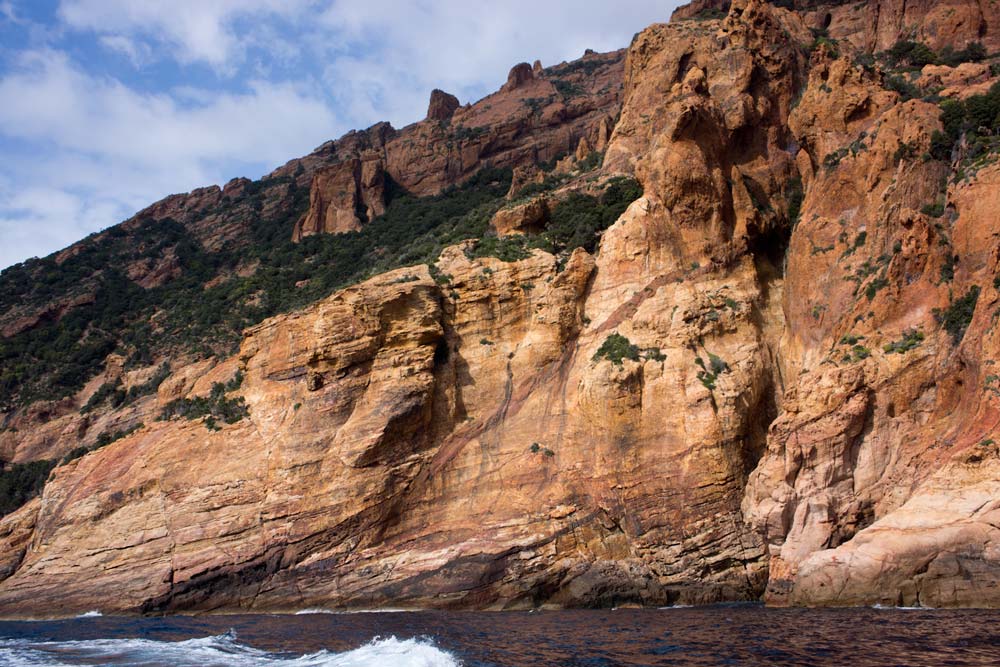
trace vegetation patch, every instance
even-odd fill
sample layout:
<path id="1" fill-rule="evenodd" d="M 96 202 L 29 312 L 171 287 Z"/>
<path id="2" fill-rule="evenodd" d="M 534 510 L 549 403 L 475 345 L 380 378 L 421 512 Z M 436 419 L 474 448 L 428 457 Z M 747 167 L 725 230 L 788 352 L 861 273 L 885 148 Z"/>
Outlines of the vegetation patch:
<path id="1" fill-rule="evenodd" d="M 939 55 L 925 44 L 911 40 L 900 40 L 889 49 L 879 55 L 893 67 L 903 66 L 920 69 L 927 65 L 945 65 L 953 67 L 966 62 L 981 62 L 989 55 L 982 42 L 972 42 L 959 51 L 947 46 Z"/>
<path id="2" fill-rule="evenodd" d="M 493 257 L 509 262 L 529 258 L 531 249 L 538 248 L 554 254 L 567 255 L 580 246 L 592 254 L 596 249 L 601 233 L 615 222 L 632 202 L 642 195 L 641 185 L 634 178 L 618 177 L 609 180 L 600 197 L 573 192 L 556 204 L 550 213 L 548 225 L 541 233 L 529 237 L 515 233 L 504 237 L 486 236 L 478 240 L 466 253 L 469 258 Z"/>
<path id="3" fill-rule="evenodd" d="M 597 362 L 602 359 L 606 359 L 617 365 L 622 366 L 624 358 L 634 361 L 640 360 L 640 351 L 638 347 L 630 342 L 628 338 L 618 333 L 614 333 L 609 335 L 593 357 L 593 361 Z"/>
<path id="4" fill-rule="evenodd" d="M 980 286 L 972 286 L 962 297 L 953 301 L 945 310 L 934 309 L 935 318 L 950 335 L 954 344 L 958 345 L 964 337 L 965 333 L 973 318 L 980 293 Z"/>
<path id="5" fill-rule="evenodd" d="M 210 395 L 191 399 L 183 398 L 172 401 L 164 407 L 158 419 L 160 421 L 181 417 L 189 420 L 204 419 L 205 426 L 211 430 L 218 430 L 217 421 L 221 420 L 227 424 L 235 424 L 250 414 L 243 397 L 227 398 L 226 394 L 236 390 L 241 386 L 243 377 L 240 371 L 235 377 L 226 383 L 217 382 L 213 384 Z"/>
<path id="6" fill-rule="evenodd" d="M 862 361 L 870 357 L 871 353 L 870 349 L 862 344 L 866 337 L 852 334 L 846 334 L 840 339 L 839 344 L 848 348 L 840 360 L 844 363 L 849 363 Z"/>
<path id="7" fill-rule="evenodd" d="M 904 331 L 901 339 L 888 343 L 883 346 L 883 351 L 888 354 L 896 353 L 903 354 L 917 347 L 924 341 L 925 337 L 923 333 L 916 329 L 909 329 Z"/>
<path id="8" fill-rule="evenodd" d="M 795 177 L 788 182 L 788 186 L 786 190 L 787 212 L 787 218 L 793 229 L 799 222 L 801 215 L 801 210 L 804 199 L 804 193 L 802 181 L 800 177 Z"/>
<path id="9" fill-rule="evenodd" d="M 77 447 L 63 457 L 61 464 L 66 464 L 91 452 L 111 444 L 116 441 L 128 436 L 144 427 L 144 424 L 139 423 L 129 428 L 123 430 L 119 429 L 112 432 L 108 431 L 104 431 L 98 435 L 98 437 L 92 447 Z"/>
<path id="10" fill-rule="evenodd" d="M 493 257 L 506 262 L 513 262 L 523 260 L 531 256 L 527 237 L 521 234 L 513 234 L 502 237 L 488 236 L 480 239 L 465 251 L 466 256 L 470 259 L 489 257 Z"/>
<path id="11" fill-rule="evenodd" d="M 464 184 L 432 197 L 416 197 L 389 182 L 387 212 L 353 233 L 310 236 L 295 244 L 291 240 L 293 226 L 309 207 L 309 188 L 297 187 L 289 176 L 250 183 L 240 196 L 203 215 L 232 215 L 248 228 L 245 243 L 207 250 L 183 225 L 171 219 L 145 220 L 130 228 L 116 227 L 82 241 L 77 252 L 60 263 L 53 257 L 28 261 L 0 272 L 0 313 L 15 307 L 36 308 L 77 296 L 91 296 L 57 321 L 43 321 L 32 329 L 0 340 L 0 403 L 7 408 L 42 399 L 55 400 L 76 392 L 102 369 L 107 355 L 116 351 L 129 358 L 129 365 L 151 363 L 153 340 L 164 357 L 180 350 L 208 355 L 233 353 L 244 329 L 274 315 L 303 307 L 343 287 L 395 268 L 434 261 L 445 246 L 484 235 L 494 212 L 503 204 L 512 179 L 510 169 L 483 169 Z M 159 261 L 169 252 L 181 275 L 157 287 L 145 289 L 128 278 L 123 267 L 132 262 Z M 117 387 L 108 387 L 101 396 L 102 401 L 120 400 Z M 240 276 L 237 269 L 253 264 L 257 267 L 253 275 Z M 281 206 L 264 206 L 265 197 Z"/>
<path id="12" fill-rule="evenodd" d="M 713 353 L 708 353 L 709 360 L 707 364 L 701 356 L 696 356 L 695 363 L 702 370 L 699 370 L 696 377 L 708 390 L 714 391 L 716 387 L 716 383 L 720 375 L 729 371 L 729 364 Z"/>
<path id="13" fill-rule="evenodd" d="M 529 449 L 531 453 L 536 454 L 540 454 L 546 457 L 554 457 L 555 455 L 553 451 L 547 447 L 543 447 L 540 443 L 534 442 Z"/>
<path id="14" fill-rule="evenodd" d="M 564 183 L 569 179 L 567 174 L 548 173 L 544 177 L 542 181 L 527 184 L 517 192 L 514 199 L 506 206 L 510 207 L 526 202 L 535 196 L 541 194 L 554 190 Z"/>
<path id="15" fill-rule="evenodd" d="M 921 212 L 931 218 L 939 218 L 943 216 L 945 211 L 945 203 L 943 199 L 932 204 L 928 204 L 922 207 Z"/>
<path id="16" fill-rule="evenodd" d="M 534 246 L 553 253 L 570 252 L 579 246 L 592 253 L 596 250 L 600 234 L 614 223 L 624 212 L 632 202 L 642 196 L 642 188 L 636 179 L 625 177 L 617 177 L 609 180 L 600 196 L 573 193 L 556 205 L 551 212 L 549 224 L 543 232 L 532 240 Z"/>
<path id="17" fill-rule="evenodd" d="M 726 18 L 727 12 L 721 9 L 704 9 L 685 20 L 699 21 L 700 22 L 714 20 L 720 20 Z"/>
<path id="18" fill-rule="evenodd" d="M 57 463 L 49 460 L 40 460 L 27 463 L 13 464 L 6 467 L 0 471 L 0 516 L 6 515 L 16 510 L 41 493 L 50 473 Z"/>
<path id="19" fill-rule="evenodd" d="M 941 102 L 943 131 L 935 131 L 931 139 L 930 157 L 950 163 L 955 155 L 962 159 L 957 173 L 959 180 L 971 175 L 982 166 L 995 160 L 1000 152 L 1000 82 L 992 85 L 986 93 L 969 97 L 964 100 L 945 99 Z M 965 141 L 964 148 L 961 143 L 964 136 Z"/>

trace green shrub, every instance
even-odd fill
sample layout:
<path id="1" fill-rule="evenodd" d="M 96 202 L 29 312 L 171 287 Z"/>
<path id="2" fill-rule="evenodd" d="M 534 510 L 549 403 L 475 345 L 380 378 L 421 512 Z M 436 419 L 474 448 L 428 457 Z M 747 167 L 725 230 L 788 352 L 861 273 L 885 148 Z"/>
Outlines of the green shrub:
<path id="1" fill-rule="evenodd" d="M 0 470 L 0 516 L 6 515 L 16 510 L 41 493 L 52 469 L 56 466 L 56 461 L 43 460 L 9 465 Z"/>
<path id="2" fill-rule="evenodd" d="M 139 423 L 124 430 L 117 430 L 113 432 L 105 431 L 100 433 L 92 447 L 77 447 L 62 458 L 61 464 L 65 464 L 83 456 L 92 451 L 102 448 L 135 432 L 143 428 L 144 424 Z"/>
<path id="3" fill-rule="evenodd" d="M 593 170 L 600 167 L 603 163 L 604 156 L 604 152 L 600 151 L 593 151 L 577 164 L 577 168 L 581 171 L 585 172 Z"/>
<path id="4" fill-rule="evenodd" d="M 823 162 L 824 167 L 828 170 L 834 170 L 839 164 L 849 153 L 849 148 L 843 147 L 824 157 Z"/>
<path id="5" fill-rule="evenodd" d="M 820 48 L 825 47 L 831 58 L 838 59 L 840 56 L 839 44 L 837 40 L 831 39 L 827 37 L 818 37 L 813 43 L 810 50 L 814 51 Z"/>
<path id="6" fill-rule="evenodd" d="M 909 40 L 900 40 L 882 55 L 894 66 L 903 65 L 920 68 L 930 64 L 937 64 L 938 56 L 925 44 Z"/>
<path id="7" fill-rule="evenodd" d="M 226 393 L 238 389 L 242 381 L 242 374 L 238 372 L 235 377 L 225 384 L 218 382 L 213 384 L 210 394 L 206 397 L 196 397 L 192 399 L 183 398 L 172 401 L 164 407 L 158 419 L 162 421 L 180 417 L 190 420 L 204 418 L 205 426 L 211 430 L 218 430 L 216 426 L 216 420 L 221 420 L 228 424 L 235 424 L 250 414 L 243 397 L 227 398 Z"/>
<path id="8" fill-rule="evenodd" d="M 526 237 L 520 234 L 514 234 L 502 237 L 490 236 L 482 238 L 466 250 L 466 256 L 471 259 L 476 258 L 493 257 L 506 262 L 513 262 L 522 260 L 531 256 Z"/>
<path id="9" fill-rule="evenodd" d="M 701 369 L 696 376 L 703 386 L 713 392 L 716 387 L 716 383 L 719 376 L 729 370 L 728 364 L 718 356 L 708 352 L 709 360 L 708 366 L 700 356 L 696 356 L 695 362 Z"/>
<path id="10" fill-rule="evenodd" d="M 649 348 L 643 351 L 643 353 L 646 359 L 654 361 L 661 362 L 665 361 L 668 358 L 661 351 L 659 347 L 652 347 L 654 348 Z"/>
<path id="11" fill-rule="evenodd" d="M 121 388 L 120 384 L 117 380 L 116 382 L 106 382 L 99 387 L 80 410 L 81 413 L 87 413 L 108 402 L 114 408 L 121 406 L 125 401 L 127 396 L 126 392 Z"/>
<path id="12" fill-rule="evenodd" d="M 600 233 L 612 225 L 624 212 L 630 204 L 642 195 L 641 185 L 634 179 L 626 177 L 617 177 L 610 180 L 599 197 L 577 193 L 572 193 L 552 209 L 548 226 L 533 242 L 536 246 L 551 252 L 569 252 L 580 246 L 591 253 L 595 251 Z"/>
<path id="13" fill-rule="evenodd" d="M 958 345 L 964 337 L 965 333 L 973 318 L 980 293 L 980 286 L 972 286 L 962 297 L 954 301 L 944 310 L 935 309 L 934 313 L 937 320 L 950 335 L 954 344 Z"/>
<path id="14" fill-rule="evenodd" d="M 638 361 L 640 357 L 639 348 L 633 344 L 625 337 L 617 333 L 609 335 L 593 357 L 593 361 L 597 362 L 604 358 L 619 366 L 623 364 L 623 359 L 628 359 L 634 361 Z"/>
<path id="15" fill-rule="evenodd" d="M 801 214 L 801 209 L 804 199 L 804 194 L 802 181 L 799 176 L 790 180 L 786 189 L 787 213 L 787 217 L 789 222 L 793 228 L 798 224 Z"/>
<path id="16" fill-rule="evenodd" d="M 156 393 L 161 384 L 169 377 L 171 371 L 169 364 L 165 362 L 159 366 L 154 375 L 144 383 L 131 387 L 126 394 L 125 401 L 126 405 L 143 396 Z"/>
<path id="17" fill-rule="evenodd" d="M 579 85 L 573 82 L 557 78 L 550 81 L 555 87 L 560 96 L 564 98 L 570 98 L 585 94 L 586 91 Z"/>
<path id="18" fill-rule="evenodd" d="M 723 10 L 711 8 L 712 9 L 704 9 L 687 19 L 700 22 L 714 20 L 720 20 L 726 18 L 727 12 Z"/>
<path id="19" fill-rule="evenodd" d="M 953 151 L 955 141 L 946 134 L 936 129 L 932 134 L 929 154 L 933 159 L 950 163 Z"/>
<path id="20" fill-rule="evenodd" d="M 940 270 L 940 278 L 942 283 L 952 282 L 955 274 L 955 268 L 957 261 L 957 256 L 949 253 L 946 257 L 944 262 Z"/>
<path id="21" fill-rule="evenodd" d="M 901 339 L 897 341 L 890 342 L 883 346 L 883 350 L 888 354 L 896 353 L 900 354 L 904 354 L 920 345 L 925 339 L 924 335 L 921 331 L 914 329 L 905 330 Z"/>
<path id="22" fill-rule="evenodd" d="M 932 136 L 929 154 L 935 159 L 950 162 L 957 146 L 964 133 L 968 148 L 964 157 L 964 165 L 989 157 L 999 151 L 997 136 L 1000 132 L 1000 82 L 992 85 L 986 93 L 970 96 L 963 101 L 948 99 L 941 101 L 943 131 L 935 132 Z"/>
<path id="23" fill-rule="evenodd" d="M 988 53 L 982 42 L 972 42 L 962 49 L 957 51 L 949 46 L 943 48 L 938 59 L 938 64 L 947 65 L 953 67 L 966 62 L 980 62 L 984 60 L 988 57 Z"/>
<path id="24" fill-rule="evenodd" d="M 939 218 L 943 216 L 945 211 L 945 205 L 944 201 L 939 201 L 932 204 L 928 204 L 922 207 L 921 212 L 929 217 L 935 218 Z"/>
<path id="25" fill-rule="evenodd" d="M 902 102 L 905 102 L 914 99 L 919 98 L 921 94 L 920 90 L 912 83 L 900 76 L 896 75 L 888 76 L 885 82 L 885 88 L 899 94 Z"/>
<path id="26" fill-rule="evenodd" d="M 869 283 L 865 291 L 865 295 L 869 302 L 873 300 L 879 291 L 890 285 L 887 279 L 883 277 L 879 277 Z"/>
<path id="27" fill-rule="evenodd" d="M 552 191 L 567 181 L 569 177 L 567 174 L 556 174 L 548 173 L 541 182 L 530 183 L 521 188 L 515 195 L 513 203 L 527 200 L 536 195 Z"/>

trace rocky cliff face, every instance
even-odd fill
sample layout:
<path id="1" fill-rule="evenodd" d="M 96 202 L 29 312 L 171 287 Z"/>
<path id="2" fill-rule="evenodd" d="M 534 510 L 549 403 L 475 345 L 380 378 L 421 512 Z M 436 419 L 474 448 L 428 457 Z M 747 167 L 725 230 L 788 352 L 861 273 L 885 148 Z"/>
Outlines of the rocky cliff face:
<path id="1" fill-rule="evenodd" d="M 972 42 L 981 42 L 994 52 L 1000 44 L 1000 9 L 990 0 L 877 0 L 866 2 L 856 2 L 852 0 L 772 0 L 771 4 L 779 8 L 798 12 L 808 27 L 827 31 L 832 38 L 847 41 L 855 47 L 869 52 L 887 50 L 900 40 L 917 40 L 935 49 L 951 48 L 960 50 Z M 729 0 L 696 0 L 674 11 L 674 19 L 714 18 L 728 11 L 733 3 Z"/>
<path id="2" fill-rule="evenodd" d="M 885 65 L 867 62 L 879 39 L 843 19 L 858 4 L 804 3 L 794 12 L 755 0 L 697 4 L 637 35 L 625 57 L 592 54 L 570 68 L 515 67 L 501 93 L 461 109 L 439 93 L 426 121 L 398 132 L 380 125 L 322 149 L 293 177 L 310 183 L 308 210 L 295 226 L 297 238 L 375 226 L 389 181 L 428 196 L 464 179 L 486 158 L 516 168 L 508 205 L 474 209 L 499 235 L 450 245 L 431 264 L 397 268 L 249 328 L 234 355 L 181 364 L 132 402 L 79 415 L 76 400 L 32 420 L 47 426 L 30 435 L 3 433 L 6 460 L 45 458 L 94 421 L 107 428 L 147 424 L 54 469 L 41 496 L 0 520 L 0 610 L 6 615 L 67 614 L 85 610 L 156 611 L 398 606 L 502 608 L 766 600 L 772 604 L 1000 605 L 1000 454 L 993 438 L 1000 414 L 998 313 L 997 146 L 973 124 L 954 134 L 955 107 L 909 96 Z M 988 64 L 958 68 L 930 66 L 909 85 L 964 99 L 996 81 Z M 993 39 L 991 9 L 973 2 L 984 20 L 955 22 L 943 33 L 936 8 L 903 3 L 919 35 L 945 35 L 957 45 Z M 622 174 L 638 178 L 643 194 L 595 238 L 588 214 L 620 186 Z M 130 372 L 121 361 L 90 382 L 89 396 L 113 376 L 125 392 L 147 385 L 155 367 Z M 555 75 L 592 77 L 580 100 L 567 99 Z M 601 168 L 588 171 L 591 149 L 606 150 Z M 548 173 L 536 164 L 570 152 Z M 817 15 L 832 37 L 817 39 Z M 157 414 L 206 417 L 156 421 Z M 871 3 L 883 18 L 893 4 Z"/>

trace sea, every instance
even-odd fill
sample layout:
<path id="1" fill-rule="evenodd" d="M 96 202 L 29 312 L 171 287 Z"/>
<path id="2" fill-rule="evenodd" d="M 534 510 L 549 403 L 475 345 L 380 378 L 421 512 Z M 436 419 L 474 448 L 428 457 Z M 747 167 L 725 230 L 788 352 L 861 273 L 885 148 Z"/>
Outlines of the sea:
<path id="1" fill-rule="evenodd" d="M 855 667 L 880 666 L 1000 666 L 1000 611 L 879 608 L 841 609 L 770 609 L 755 604 L 687 608 L 514 612 L 400 612 L 332 613 L 314 609 L 292 615 L 227 615 L 147 617 L 107 617 L 94 612 L 74 619 L 54 621 L 0 622 L 0 665 L 23 666 L 97 665 L 223 667 L 484 667 L 545 666 L 590 667 L 673 665 L 693 666 L 774 665 Z"/>

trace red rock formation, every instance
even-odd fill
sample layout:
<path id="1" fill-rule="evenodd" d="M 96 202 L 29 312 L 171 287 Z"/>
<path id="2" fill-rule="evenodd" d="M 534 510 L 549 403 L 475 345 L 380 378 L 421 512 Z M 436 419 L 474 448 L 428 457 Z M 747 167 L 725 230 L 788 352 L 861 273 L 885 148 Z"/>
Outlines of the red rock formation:
<path id="1" fill-rule="evenodd" d="M 510 70 L 506 83 L 502 89 L 502 92 L 511 92 L 531 81 L 535 79 L 533 67 L 527 63 L 519 63 Z"/>
<path id="2" fill-rule="evenodd" d="M 293 232 L 293 240 L 299 241 L 304 237 L 319 233 L 342 233 L 359 229 L 364 222 L 385 212 L 385 179 L 382 161 L 378 155 L 366 155 L 366 159 L 352 159 L 316 173 L 311 184 L 309 209 L 305 216 L 297 223 Z"/>
<path id="3" fill-rule="evenodd" d="M 461 106 L 459 100 L 454 96 L 438 89 L 432 90 L 427 116 L 427 120 L 433 120 L 442 121 L 450 119 L 456 110 Z"/>
<path id="4" fill-rule="evenodd" d="M 620 102 L 623 51 L 610 54 L 589 53 L 584 59 L 593 71 L 564 64 L 540 71 L 538 78 L 526 62 L 514 67 L 504 88 L 468 107 L 460 107 L 455 99 L 433 93 L 427 119 L 397 131 L 386 131 L 376 140 L 370 130 L 360 137 L 355 133 L 333 143 L 330 148 L 349 165 L 336 168 L 351 172 L 351 159 L 375 160 L 374 154 L 382 156 L 385 173 L 403 188 L 416 195 L 431 195 L 465 180 L 487 164 L 498 167 L 526 168 L 576 151 L 582 139 L 593 144 L 607 141 L 607 117 L 616 115 Z M 336 233 L 359 228 L 362 218 L 353 214 L 351 189 L 338 186 L 320 187 L 327 195 L 315 197 L 317 182 L 313 184 L 312 207 L 295 231 L 294 239 L 314 233 Z M 378 210 L 377 188 L 368 196 L 361 185 L 361 198 L 370 210 Z M 566 86 L 568 95 L 557 90 L 555 80 Z M 328 202 L 339 193 L 344 193 L 331 209 Z M 347 185 L 351 178 L 344 174 L 340 179 Z"/>

